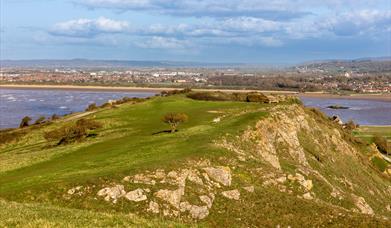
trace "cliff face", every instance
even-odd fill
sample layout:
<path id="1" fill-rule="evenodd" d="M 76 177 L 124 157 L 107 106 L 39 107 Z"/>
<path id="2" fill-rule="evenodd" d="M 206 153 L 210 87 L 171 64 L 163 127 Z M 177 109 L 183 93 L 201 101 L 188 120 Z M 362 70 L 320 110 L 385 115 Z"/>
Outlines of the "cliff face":
<path id="1" fill-rule="evenodd" d="M 305 199 L 350 211 L 373 215 L 391 216 L 391 182 L 389 176 L 373 169 L 370 165 L 366 153 L 377 149 L 372 147 L 366 149 L 364 145 L 359 145 L 349 138 L 341 128 L 329 121 L 320 114 L 297 105 L 279 106 L 270 111 L 270 116 L 259 121 L 255 127 L 251 127 L 240 136 L 223 138 L 219 145 L 235 153 L 240 163 L 251 163 L 253 168 L 248 168 L 244 165 L 239 166 L 259 176 L 262 181 L 262 185 L 274 187 L 284 194 L 295 195 L 299 198 Z"/>

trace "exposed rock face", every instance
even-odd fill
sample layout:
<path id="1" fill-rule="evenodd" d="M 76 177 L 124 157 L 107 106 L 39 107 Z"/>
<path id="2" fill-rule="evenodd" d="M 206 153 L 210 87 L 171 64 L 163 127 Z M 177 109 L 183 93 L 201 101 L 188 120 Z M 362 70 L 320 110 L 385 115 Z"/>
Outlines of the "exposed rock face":
<path id="1" fill-rule="evenodd" d="M 153 201 L 150 201 L 149 206 L 147 210 L 147 211 L 152 213 L 157 214 L 160 212 L 159 209 L 159 204 Z"/>
<path id="2" fill-rule="evenodd" d="M 114 203 L 116 203 L 119 198 L 123 197 L 126 193 L 126 192 L 123 185 L 117 185 L 113 187 L 107 187 L 102 189 L 98 191 L 97 195 L 105 197 L 105 201 L 111 201 Z"/>
<path id="3" fill-rule="evenodd" d="M 137 202 L 147 200 L 147 196 L 143 194 L 145 193 L 144 192 L 141 188 L 137 189 L 133 191 L 128 192 L 125 196 L 125 198 L 131 201 Z"/>
<path id="4" fill-rule="evenodd" d="M 208 206 L 200 206 L 192 205 L 189 211 L 190 214 L 193 219 L 203 219 L 209 215 L 209 211 L 207 207 Z"/>
<path id="5" fill-rule="evenodd" d="M 247 187 L 243 187 L 244 191 L 245 189 L 246 191 L 251 193 L 254 192 L 255 189 L 254 186 L 249 186 Z"/>
<path id="6" fill-rule="evenodd" d="M 133 177 L 133 183 L 139 183 L 144 184 L 155 185 L 156 183 L 157 182 L 150 177 L 146 175 L 142 174 L 138 174 Z"/>
<path id="7" fill-rule="evenodd" d="M 374 214 L 374 212 L 372 208 L 368 205 L 363 197 L 359 197 L 354 195 L 351 196 L 354 198 L 355 202 L 355 204 L 357 207 L 361 212 L 361 213 L 366 214 L 372 214 L 370 215 Z"/>
<path id="8" fill-rule="evenodd" d="M 183 196 L 184 192 L 184 190 L 180 188 L 181 189 L 174 190 L 170 190 L 164 189 L 160 190 L 154 194 L 155 196 L 156 197 L 161 199 L 162 200 L 167 202 L 173 206 L 173 207 L 178 208 L 181 201 L 181 197 Z"/>
<path id="9" fill-rule="evenodd" d="M 236 188 L 235 190 L 225 191 L 221 193 L 223 196 L 229 199 L 238 200 L 240 199 L 240 193 Z"/>
<path id="10" fill-rule="evenodd" d="M 230 186 L 232 181 L 231 172 L 229 167 L 215 167 L 217 168 L 211 167 L 207 167 L 209 168 L 204 168 L 204 170 L 210 178 L 219 183 L 224 185 L 225 186 Z"/>
<path id="11" fill-rule="evenodd" d="M 202 202 L 205 203 L 208 208 L 211 208 L 213 203 L 213 198 L 212 200 L 209 196 L 203 195 L 199 197 Z"/>
<path id="12" fill-rule="evenodd" d="M 72 195 L 76 193 L 82 189 L 82 186 L 77 186 L 75 187 L 70 189 L 66 192 L 70 195 Z"/>

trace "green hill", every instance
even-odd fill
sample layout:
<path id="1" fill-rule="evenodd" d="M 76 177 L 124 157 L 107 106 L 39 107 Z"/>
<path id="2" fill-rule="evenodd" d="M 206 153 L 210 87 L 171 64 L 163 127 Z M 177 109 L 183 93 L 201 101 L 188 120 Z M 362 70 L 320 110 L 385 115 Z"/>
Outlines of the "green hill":
<path id="1" fill-rule="evenodd" d="M 140 103 L 128 103 L 83 114 L 75 114 L 44 125 L 31 127 L 19 138 L 0 145 L 0 226 L 107 226 L 219 226 L 237 227 L 260 226 L 371 226 L 384 227 L 391 226 L 391 185 L 390 176 L 377 170 L 368 159 L 377 149 L 357 141 L 351 134 L 316 111 L 307 109 L 289 100 L 276 104 L 224 101 L 199 101 L 186 98 L 183 94 L 166 97 L 155 97 Z M 80 142 L 62 145 L 56 145 L 45 140 L 44 133 L 61 127 L 74 125 L 82 117 L 100 122 L 104 127 L 92 131 L 93 135 Z M 190 119 L 179 126 L 179 132 L 168 133 L 169 127 L 160 120 L 163 115 L 172 112 L 185 113 Z"/>

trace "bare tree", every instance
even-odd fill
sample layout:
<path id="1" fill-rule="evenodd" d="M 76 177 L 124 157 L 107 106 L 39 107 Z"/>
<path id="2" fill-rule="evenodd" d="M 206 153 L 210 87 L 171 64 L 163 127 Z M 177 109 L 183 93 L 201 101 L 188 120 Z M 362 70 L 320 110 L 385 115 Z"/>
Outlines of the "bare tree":
<path id="1" fill-rule="evenodd" d="M 171 128 L 171 133 L 173 133 L 176 131 L 179 124 L 188 120 L 188 116 L 186 114 L 182 113 L 168 113 L 162 117 L 162 121 L 165 123 L 169 124 Z"/>

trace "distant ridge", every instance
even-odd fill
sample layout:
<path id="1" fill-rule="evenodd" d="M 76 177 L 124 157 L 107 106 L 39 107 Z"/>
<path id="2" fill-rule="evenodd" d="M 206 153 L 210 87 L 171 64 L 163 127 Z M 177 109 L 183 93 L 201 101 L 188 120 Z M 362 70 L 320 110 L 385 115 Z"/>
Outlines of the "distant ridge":
<path id="1" fill-rule="evenodd" d="M 59 60 L 55 60 L 42 59 L 38 60 L 0 60 L 0 67 L 26 67 L 49 68 L 60 68 L 64 67 L 81 68 L 102 68 L 141 67 L 238 67 L 246 65 L 242 63 L 212 63 L 192 62 L 170 61 L 147 61 L 125 60 L 99 60 L 81 59 Z"/>

